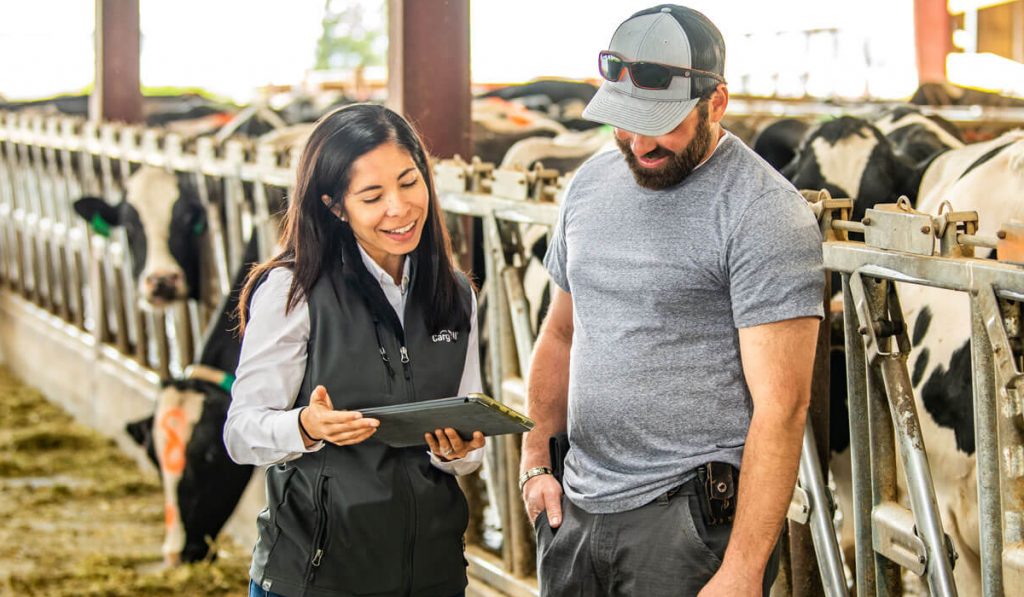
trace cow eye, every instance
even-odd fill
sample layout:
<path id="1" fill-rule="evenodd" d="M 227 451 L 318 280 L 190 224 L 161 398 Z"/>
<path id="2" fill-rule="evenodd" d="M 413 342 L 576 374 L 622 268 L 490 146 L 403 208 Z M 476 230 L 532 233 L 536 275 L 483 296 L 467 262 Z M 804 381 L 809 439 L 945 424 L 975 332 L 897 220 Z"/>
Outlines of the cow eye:
<path id="1" fill-rule="evenodd" d="M 195 236 L 201 236 L 205 230 L 206 222 L 205 218 L 199 217 L 195 222 L 192 227 L 191 233 Z"/>

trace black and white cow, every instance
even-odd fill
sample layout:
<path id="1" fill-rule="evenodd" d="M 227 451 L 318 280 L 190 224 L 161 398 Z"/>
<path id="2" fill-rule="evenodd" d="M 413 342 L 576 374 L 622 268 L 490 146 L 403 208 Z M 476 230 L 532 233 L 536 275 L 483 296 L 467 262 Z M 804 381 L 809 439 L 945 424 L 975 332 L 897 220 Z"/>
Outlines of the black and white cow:
<path id="1" fill-rule="evenodd" d="M 541 79 L 524 84 L 508 86 L 488 92 L 479 96 L 481 99 L 496 98 L 514 102 L 534 111 L 539 112 L 556 120 L 570 130 L 580 131 L 600 127 L 600 123 L 582 119 L 582 110 L 596 93 L 598 87 L 586 82 L 558 79 Z"/>
<path id="2" fill-rule="evenodd" d="M 137 281 L 139 296 L 146 302 L 158 307 L 187 298 L 199 299 L 201 239 L 206 229 L 206 212 L 193 185 L 187 177 L 179 176 L 151 166 L 142 166 L 126 180 L 125 199 L 114 206 L 97 197 L 83 197 L 74 203 L 75 212 L 90 224 L 95 231 L 105 235 L 114 227 L 122 226 L 126 233 L 134 277 Z"/>
<path id="3" fill-rule="evenodd" d="M 916 198 L 915 171 L 911 165 L 895 154 L 891 143 L 880 130 L 864 119 L 850 116 L 842 116 L 821 124 L 808 132 L 796 155 L 781 172 L 799 189 L 827 189 L 835 198 L 846 197 L 854 199 L 853 220 L 861 220 L 866 209 L 880 203 L 894 203 L 900 195 L 907 195 L 913 202 Z"/>
<path id="4" fill-rule="evenodd" d="M 782 118 L 766 125 L 756 132 L 751 144 L 751 148 L 777 170 L 781 171 L 785 167 L 794 159 L 804 137 L 812 126 L 806 121 L 794 118 Z"/>
<path id="5" fill-rule="evenodd" d="M 951 149 L 957 149 L 964 146 L 963 136 L 955 125 L 938 115 L 925 115 L 918 107 L 910 105 L 898 105 L 885 110 L 874 119 L 873 123 L 891 142 L 895 153 L 915 165 L 925 165 L 940 154 Z"/>
<path id="6" fill-rule="evenodd" d="M 960 556 L 953 573 L 961 594 L 980 594 L 980 545 L 978 521 L 970 330 L 969 300 L 965 294 L 906 284 L 899 286 L 900 297 L 914 349 L 908 364 L 943 525 Z M 936 214 L 941 202 L 949 201 L 955 211 L 978 211 L 980 235 L 994 237 L 1002 224 L 1011 219 L 1024 219 L 1024 144 L 1024 132 L 1016 131 L 987 142 L 945 152 L 926 174 L 929 187 L 923 186 L 917 209 Z M 849 512 L 852 505 L 848 451 L 849 435 L 845 425 L 845 370 L 833 366 L 832 437 L 834 450 L 840 451 L 831 461 L 842 510 Z M 845 526 L 843 536 L 844 550 L 852 553 L 852 528 Z M 977 257 L 986 257 L 987 250 L 977 250 Z"/>
<path id="7" fill-rule="evenodd" d="M 166 381 L 158 398 L 154 416 L 127 425 L 128 433 L 145 447 L 160 471 L 165 495 L 165 561 L 170 564 L 197 561 L 207 556 L 210 542 L 215 539 L 236 505 L 251 476 L 252 467 L 236 465 L 228 456 L 221 437 L 230 398 L 230 388 L 240 351 L 240 340 L 233 334 L 234 322 L 230 320 L 246 270 L 257 258 L 256 235 L 252 237 L 244 259 L 246 266 L 236 273 L 230 294 L 220 302 L 214 324 L 209 326 L 198 363 L 186 379 Z M 206 213 L 188 179 L 145 165 L 128 178 L 124 202 L 112 206 L 97 197 L 84 197 L 75 203 L 75 211 L 99 232 L 123 225 L 126 236 L 141 299 L 158 308 L 186 298 L 198 298 Z"/>

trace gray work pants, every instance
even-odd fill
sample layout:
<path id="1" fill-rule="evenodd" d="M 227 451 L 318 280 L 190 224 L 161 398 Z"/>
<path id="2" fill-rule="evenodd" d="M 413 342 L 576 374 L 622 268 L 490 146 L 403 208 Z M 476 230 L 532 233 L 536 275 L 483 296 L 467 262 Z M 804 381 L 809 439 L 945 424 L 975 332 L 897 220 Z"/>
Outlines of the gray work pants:
<path id="1" fill-rule="evenodd" d="M 563 523 L 554 531 L 548 523 L 546 512 L 542 512 L 535 521 L 538 551 L 538 576 L 541 597 L 642 596 L 646 597 L 675 596 L 687 597 L 696 595 L 719 568 L 733 525 L 706 526 L 700 513 L 696 481 L 692 480 L 637 509 L 614 514 L 591 514 L 574 505 L 563 496 Z M 762 593 L 767 596 L 778 570 L 778 547 L 767 564 Z"/>

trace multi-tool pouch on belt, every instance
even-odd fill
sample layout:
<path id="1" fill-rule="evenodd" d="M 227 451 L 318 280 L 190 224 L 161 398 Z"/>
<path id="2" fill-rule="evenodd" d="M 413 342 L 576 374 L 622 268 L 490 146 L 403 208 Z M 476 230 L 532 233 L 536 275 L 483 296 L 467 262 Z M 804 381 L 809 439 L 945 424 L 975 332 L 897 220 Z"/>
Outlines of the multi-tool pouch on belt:
<path id="1" fill-rule="evenodd" d="M 697 476 L 701 490 L 700 494 L 705 522 L 709 525 L 714 526 L 732 522 L 736 508 L 738 472 L 731 464 L 719 462 L 710 462 L 697 468 Z"/>

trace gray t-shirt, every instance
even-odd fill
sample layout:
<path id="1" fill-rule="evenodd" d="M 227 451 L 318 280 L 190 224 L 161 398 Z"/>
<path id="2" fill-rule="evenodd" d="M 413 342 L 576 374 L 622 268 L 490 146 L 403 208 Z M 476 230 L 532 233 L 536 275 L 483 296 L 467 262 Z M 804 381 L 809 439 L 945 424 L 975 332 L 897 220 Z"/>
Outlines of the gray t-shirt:
<path id="1" fill-rule="evenodd" d="M 808 205 L 789 183 L 733 135 L 723 137 L 713 155 L 678 186 L 659 192 L 637 186 L 620 151 L 598 154 L 579 169 L 567 191 L 544 263 L 555 283 L 572 294 L 574 332 L 571 351 L 568 397 L 568 426 L 571 448 L 566 461 L 565 494 L 577 505 L 591 513 L 619 512 L 639 507 L 691 476 L 695 467 L 713 460 L 739 465 L 753 407 L 740 362 L 738 329 L 805 316 L 821 317 L 824 282 L 820 231 Z"/>

